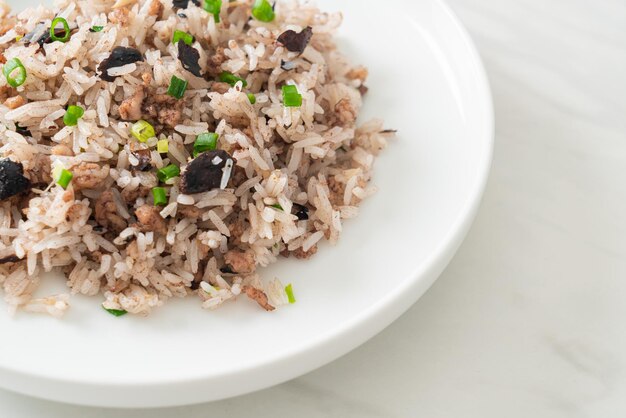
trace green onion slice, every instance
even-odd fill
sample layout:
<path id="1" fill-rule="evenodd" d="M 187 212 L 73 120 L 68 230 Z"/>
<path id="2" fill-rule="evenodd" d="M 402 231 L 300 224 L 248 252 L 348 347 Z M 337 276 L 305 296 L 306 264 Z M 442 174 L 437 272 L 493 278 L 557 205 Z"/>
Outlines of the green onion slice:
<path id="1" fill-rule="evenodd" d="M 59 163 L 55 165 L 52 174 L 53 180 L 60 186 L 65 189 L 67 188 L 73 177 L 73 175 L 70 171 L 66 169 Z"/>
<path id="2" fill-rule="evenodd" d="M 282 87 L 283 103 L 285 107 L 300 107 L 302 104 L 302 97 L 299 93 L 295 85 L 285 85 Z"/>
<path id="3" fill-rule="evenodd" d="M 244 88 L 248 85 L 246 80 L 226 71 L 223 71 L 219 76 L 220 81 L 223 82 L 227 83 L 230 85 L 234 87 L 237 82 L 241 81 Z"/>
<path id="4" fill-rule="evenodd" d="M 131 128 L 131 132 L 134 137 L 141 142 L 145 142 L 149 139 L 156 136 L 154 128 L 150 123 L 144 120 L 140 120 L 133 124 Z"/>
<path id="5" fill-rule="evenodd" d="M 220 22 L 220 13 L 222 5 L 222 0 L 205 0 L 203 8 L 209 13 L 213 14 L 215 22 L 218 23 Z"/>
<path id="6" fill-rule="evenodd" d="M 204 133 L 199 135 L 194 143 L 193 152 L 194 159 L 198 155 L 204 152 L 214 150 L 217 148 L 217 142 L 219 135 L 215 133 Z"/>
<path id="7" fill-rule="evenodd" d="M 292 284 L 288 284 L 285 288 L 285 292 L 288 298 L 289 303 L 292 304 L 296 302 L 296 300 L 293 291 Z"/>
<path id="8" fill-rule="evenodd" d="M 266 0 L 255 0 L 255 1 L 252 7 L 252 14 L 254 18 L 260 21 L 265 22 L 272 22 L 275 18 L 275 13 L 271 4 Z"/>
<path id="9" fill-rule="evenodd" d="M 101 32 L 104 28 L 104 26 L 93 26 L 89 29 L 90 31 L 91 32 Z"/>
<path id="10" fill-rule="evenodd" d="M 284 210 L 281 205 L 277 203 L 278 204 L 271 205 L 271 207 L 272 207 L 279 210 L 284 211 Z"/>
<path id="11" fill-rule="evenodd" d="M 125 315 L 128 313 L 126 310 L 110 309 L 103 306 L 103 309 L 112 315 L 118 317 Z"/>
<path id="12" fill-rule="evenodd" d="M 157 206 L 165 206 L 167 203 L 167 199 L 166 192 L 165 188 L 159 187 L 156 187 L 152 188 L 152 193 L 154 201 L 154 205 Z"/>
<path id="13" fill-rule="evenodd" d="M 186 44 L 190 46 L 192 45 L 194 41 L 194 37 L 190 34 L 183 31 L 177 30 L 175 30 L 173 35 L 172 42 L 173 44 L 177 44 L 181 40 Z"/>
<path id="14" fill-rule="evenodd" d="M 27 72 L 21 61 L 17 58 L 14 58 L 5 63 L 3 67 L 3 74 L 7 80 L 7 82 L 10 86 L 15 88 L 23 84 L 27 77 Z"/>
<path id="15" fill-rule="evenodd" d="M 84 110 L 81 106 L 69 105 L 67 109 L 65 114 L 63 118 L 64 124 L 67 126 L 75 126 L 78 124 L 78 120 L 84 115 Z"/>
<path id="16" fill-rule="evenodd" d="M 164 140 L 159 140 L 157 143 L 157 152 L 161 154 L 164 154 L 168 153 L 169 149 L 169 143 L 167 139 L 162 139 Z"/>
<path id="17" fill-rule="evenodd" d="M 254 94 L 250 93 L 248 93 L 247 96 L 249 100 L 250 103 L 254 105 L 256 102 L 256 96 Z"/>
<path id="18" fill-rule="evenodd" d="M 157 171 L 157 175 L 158 179 L 162 182 L 165 182 L 173 178 L 178 176 L 180 173 L 180 168 L 173 164 L 171 164 Z"/>
<path id="19" fill-rule="evenodd" d="M 167 94 L 175 98 L 180 99 L 182 98 L 188 86 L 188 82 L 173 75 L 171 78 L 169 88 L 168 86 Z"/>
<path id="20" fill-rule="evenodd" d="M 68 23 L 66 19 L 62 17 L 57 17 L 51 22 L 50 32 L 50 36 L 53 41 L 67 42 L 71 36 L 71 32 Z M 63 36 L 56 36 L 56 26 L 60 23 L 62 25 L 64 32 Z"/>

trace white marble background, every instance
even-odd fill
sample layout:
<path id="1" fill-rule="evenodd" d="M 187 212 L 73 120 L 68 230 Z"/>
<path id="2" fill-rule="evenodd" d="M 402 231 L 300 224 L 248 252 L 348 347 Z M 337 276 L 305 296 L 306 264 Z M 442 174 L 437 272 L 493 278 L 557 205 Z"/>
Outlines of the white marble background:
<path id="1" fill-rule="evenodd" d="M 399 417 L 553 418 L 626 417 L 626 0 L 449 0 L 476 40 L 491 79 L 497 115 L 496 148 L 492 174 L 478 219 L 457 256 L 431 290 L 402 318 L 377 337 L 345 357 L 310 374 L 280 386 L 243 397 L 205 405 L 149 411 L 100 410 L 56 404 L 0 391 L 0 416 L 4 418 L 47 417 L 53 418 L 290 417 L 384 418 Z"/>

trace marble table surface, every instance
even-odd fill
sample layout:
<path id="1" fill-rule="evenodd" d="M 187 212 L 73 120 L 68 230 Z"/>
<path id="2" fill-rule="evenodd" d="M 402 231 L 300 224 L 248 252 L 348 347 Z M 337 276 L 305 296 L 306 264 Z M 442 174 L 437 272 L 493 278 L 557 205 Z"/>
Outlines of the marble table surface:
<path id="1" fill-rule="evenodd" d="M 299 379 L 254 394 L 205 405 L 145 411 L 102 410 L 51 403 L 0 391 L 0 415 L 4 418 L 41 417 L 61 418 L 282 417 L 388 418 L 392 417 L 567 418 L 626 416 L 626 146 L 626 0 L 448 0 L 475 38 L 492 83 L 497 116 L 495 157 L 492 174 L 477 220 L 458 254 L 430 291 L 391 327 L 349 355 Z"/>

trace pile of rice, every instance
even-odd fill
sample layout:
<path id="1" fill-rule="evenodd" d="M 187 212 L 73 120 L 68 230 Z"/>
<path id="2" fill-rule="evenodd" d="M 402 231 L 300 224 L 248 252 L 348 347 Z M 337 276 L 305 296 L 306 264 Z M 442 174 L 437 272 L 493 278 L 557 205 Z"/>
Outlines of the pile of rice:
<path id="1" fill-rule="evenodd" d="M 244 294 L 268 311 L 289 302 L 283 285 L 277 279 L 261 280 L 256 271 L 284 257 L 309 258 L 323 239 L 335 244 L 339 238 L 343 220 L 357 217 L 359 203 L 376 191 L 369 184 L 374 157 L 383 149 L 393 132 L 384 130 L 380 119 L 356 126 L 366 87 L 367 69 L 350 64 L 336 48 L 333 35 L 342 21 L 341 14 L 324 13 L 309 3 L 277 2 L 274 21 L 262 22 L 250 17 L 254 0 L 223 1 L 218 21 L 196 1 L 148 0 L 60 0 L 55 11 L 40 7 L 11 15 L 6 4 L 0 7 L 0 64 L 18 57 L 28 73 L 25 83 L 14 89 L 0 73 L 0 155 L 20 164 L 33 187 L 0 202 L 0 285 L 11 311 L 22 310 L 61 316 L 68 307 L 68 294 L 33 298 L 43 272 L 60 271 L 66 275 L 69 294 L 103 295 L 105 309 L 145 315 L 171 297 L 197 296 L 208 310 Z M 206 132 L 219 133 L 218 148 L 230 154 L 235 164 L 225 187 L 187 196 L 181 192 L 179 176 L 159 186 L 168 189 L 168 203 L 155 209 L 151 189 L 159 185 L 156 170 L 173 163 L 184 170 L 191 160 L 195 137 Z M 192 47 L 199 52 L 200 78 L 183 67 L 172 37 L 176 29 L 194 35 Z M 103 80 L 99 65 L 119 45 L 140 50 L 143 60 L 114 68 L 108 74 L 112 81 Z M 72 30 L 69 41 L 28 42 L 34 31 L 48 30 L 54 17 L 65 17 Z M 313 35 L 302 52 L 289 52 L 276 38 L 289 29 L 299 34 L 309 26 Z M 157 135 L 143 144 L 131 135 L 131 127 L 140 118 L 151 122 Z M 173 74 L 190 84 L 181 100 L 163 98 Z M 301 107 L 284 107 L 280 87 L 293 83 L 303 98 Z M 59 163 L 74 174 L 71 184 L 65 189 L 53 181 L 50 170 Z M 79 105 L 86 111 L 76 126 L 64 126 L 63 119 L 68 105 Z M 246 80 L 232 86 L 218 80 L 224 70 Z M 167 138 L 169 145 L 168 154 L 157 153 L 156 142 Z M 139 150 L 149 157 L 150 169 L 140 168 Z M 255 94 L 256 103 L 252 105 L 247 93 Z M 102 25 L 102 31 L 89 30 Z"/>

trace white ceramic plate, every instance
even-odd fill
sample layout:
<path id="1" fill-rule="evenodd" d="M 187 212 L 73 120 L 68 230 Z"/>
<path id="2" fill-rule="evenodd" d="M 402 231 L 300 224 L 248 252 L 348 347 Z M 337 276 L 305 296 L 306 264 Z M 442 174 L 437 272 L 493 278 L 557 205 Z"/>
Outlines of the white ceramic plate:
<path id="1" fill-rule="evenodd" d="M 322 8 L 344 11 L 345 23 L 340 33 L 341 47 L 356 61 L 368 66 L 371 74 L 363 117 L 384 117 L 387 127 L 399 129 L 398 138 L 376 163 L 374 180 L 381 190 L 363 205 L 360 217 L 347 223 L 339 246 L 322 248 L 311 261 L 283 260 L 263 273 L 293 283 L 298 303 L 270 314 L 245 301 L 234 302 L 215 312 L 202 311 L 196 298 L 172 301 L 148 318 L 126 316 L 118 319 L 101 311 L 100 299 L 75 297 L 70 311 L 63 320 L 20 313 L 13 319 L 0 314 L 0 387 L 44 398 L 78 404 L 127 407 L 155 407 L 215 400 L 257 390 L 297 377 L 347 353 L 386 327 L 420 297 L 441 272 L 459 246 L 475 214 L 488 174 L 492 151 L 493 117 L 488 83 L 472 42 L 450 10 L 439 0 L 385 1 L 319 1 Z M 50 279 L 44 292 L 63 290 L 63 281 L 58 277 Z M 8 0 L 15 5 L 33 5 L 37 0 Z"/>

